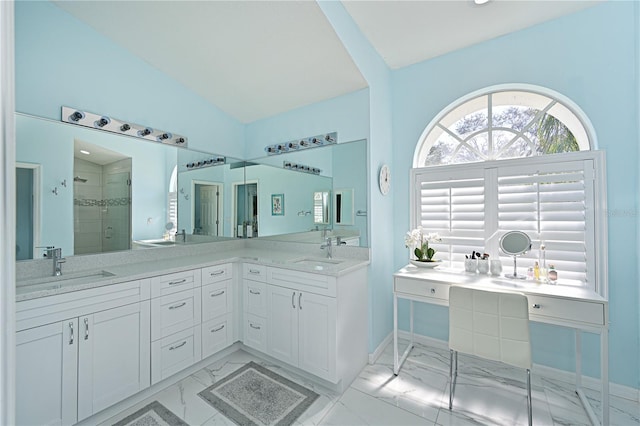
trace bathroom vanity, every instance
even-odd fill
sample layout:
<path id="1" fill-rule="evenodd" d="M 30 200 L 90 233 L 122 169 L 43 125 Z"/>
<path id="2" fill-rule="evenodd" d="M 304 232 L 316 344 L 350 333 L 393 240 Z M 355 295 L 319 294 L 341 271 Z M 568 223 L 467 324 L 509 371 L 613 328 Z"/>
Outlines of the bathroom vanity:
<path id="1" fill-rule="evenodd" d="M 361 258 L 327 258 L 298 252 L 242 248 L 145 262 L 105 266 L 101 269 L 72 273 L 66 276 L 23 280 L 18 283 L 16 311 L 17 327 L 17 424 L 74 424 L 208 359 L 237 342 L 242 342 L 245 347 L 299 370 L 339 389 L 349 385 L 367 361 L 367 318 L 366 289 L 368 260 Z"/>

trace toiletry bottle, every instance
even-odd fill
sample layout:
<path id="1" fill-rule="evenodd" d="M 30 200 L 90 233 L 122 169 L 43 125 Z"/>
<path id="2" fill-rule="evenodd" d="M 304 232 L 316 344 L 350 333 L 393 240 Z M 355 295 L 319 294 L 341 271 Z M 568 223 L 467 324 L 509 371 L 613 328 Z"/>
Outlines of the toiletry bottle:
<path id="1" fill-rule="evenodd" d="M 555 282 L 556 281 L 558 276 L 553 264 L 551 265 L 550 265 L 548 273 L 548 278 L 551 282 Z"/>
<path id="2" fill-rule="evenodd" d="M 533 267 L 529 267 L 527 271 L 527 280 L 533 280 L 534 278 L 534 269 Z"/>
<path id="3" fill-rule="evenodd" d="M 537 282 L 540 278 L 540 270 L 538 262 L 536 261 L 534 264 L 533 270 L 534 276 L 534 278 Z"/>

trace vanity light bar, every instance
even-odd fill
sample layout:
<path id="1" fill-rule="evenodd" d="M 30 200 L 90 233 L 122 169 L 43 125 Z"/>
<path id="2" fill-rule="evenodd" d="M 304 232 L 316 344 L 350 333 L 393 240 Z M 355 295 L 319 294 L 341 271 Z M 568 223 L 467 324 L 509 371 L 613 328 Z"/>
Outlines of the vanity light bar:
<path id="1" fill-rule="evenodd" d="M 283 164 L 283 168 L 285 169 L 297 171 L 311 174 L 318 175 L 321 173 L 321 170 L 317 168 L 301 164 L 293 163 L 288 161 L 284 161 Z"/>
<path id="2" fill-rule="evenodd" d="M 184 147 L 188 147 L 187 138 L 183 136 L 132 123 L 125 122 L 114 118 L 76 109 L 70 107 L 62 106 L 62 112 L 61 121 L 68 123 L 124 135 L 143 139 L 164 144 Z"/>
<path id="3" fill-rule="evenodd" d="M 222 165 L 226 164 L 226 157 L 213 157 L 203 160 L 186 163 L 186 169 L 190 170 L 195 169 L 208 167 Z"/>
<path id="4" fill-rule="evenodd" d="M 270 155 L 275 155 L 287 152 L 300 150 L 322 146 L 337 143 L 337 132 L 329 133 L 295 140 L 280 144 L 269 145 L 265 147 L 265 151 Z"/>

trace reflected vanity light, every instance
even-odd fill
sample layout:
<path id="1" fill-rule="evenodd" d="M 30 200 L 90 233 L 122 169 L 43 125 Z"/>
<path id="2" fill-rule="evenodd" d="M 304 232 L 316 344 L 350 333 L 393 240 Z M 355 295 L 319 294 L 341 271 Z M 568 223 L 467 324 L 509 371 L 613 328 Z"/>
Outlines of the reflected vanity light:
<path id="1" fill-rule="evenodd" d="M 86 155 L 90 155 L 90 152 L 86 150 L 80 150 L 79 152 L 82 154 Z"/>
<path id="2" fill-rule="evenodd" d="M 222 165 L 226 164 L 226 157 L 213 157 L 202 160 L 187 163 L 185 166 L 187 170 L 197 169 L 207 167 Z"/>
<path id="3" fill-rule="evenodd" d="M 62 106 L 62 110 L 61 121 L 68 123 L 91 128 L 143 139 L 169 145 L 180 146 L 187 147 L 187 138 L 183 136 L 174 134 L 161 130 L 155 130 L 150 127 L 126 122 L 111 117 L 80 110 L 73 108 Z"/>
<path id="4" fill-rule="evenodd" d="M 287 161 L 283 161 L 283 168 L 285 169 L 297 171 L 316 175 L 320 175 L 321 171 L 321 169 L 313 167 L 307 165 L 299 164 Z"/>
<path id="5" fill-rule="evenodd" d="M 269 145 L 265 147 L 265 151 L 270 155 L 275 155 L 293 151 L 323 146 L 337 143 L 337 132 L 333 132 L 331 133 L 323 134 L 287 142 L 286 143 Z"/>
<path id="6" fill-rule="evenodd" d="M 306 211 L 302 210 L 297 213 L 298 216 L 306 216 L 311 215 L 312 212 L 310 211 Z"/>
<path id="7" fill-rule="evenodd" d="M 184 188 L 180 188 L 179 192 L 184 196 L 185 200 L 189 200 L 189 194 L 185 193 L 185 192 Z"/>

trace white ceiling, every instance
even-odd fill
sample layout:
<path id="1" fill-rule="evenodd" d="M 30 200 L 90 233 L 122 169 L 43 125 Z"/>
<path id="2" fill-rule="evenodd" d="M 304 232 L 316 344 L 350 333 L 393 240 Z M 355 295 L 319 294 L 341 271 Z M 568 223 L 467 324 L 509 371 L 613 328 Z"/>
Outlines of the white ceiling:
<path id="1" fill-rule="evenodd" d="M 465 1 L 455 0 L 426 1 L 343 1 L 345 7 L 362 31 L 390 68 L 395 69 L 413 64 L 484 41 L 494 38 L 572 13 L 594 5 L 601 1 L 555 0 L 495 0 L 482 5 L 477 5 L 471 0 Z"/>
<path id="2" fill-rule="evenodd" d="M 315 1 L 174 1 L 54 1 L 57 5 L 242 122 L 246 123 L 365 88 L 367 83 Z M 478 7 L 471 0 L 413 1 L 390 1 L 343 1 L 346 8 L 367 38 L 392 69 L 405 66 L 579 10 L 594 4 L 594 1 L 494 1 Z"/>

